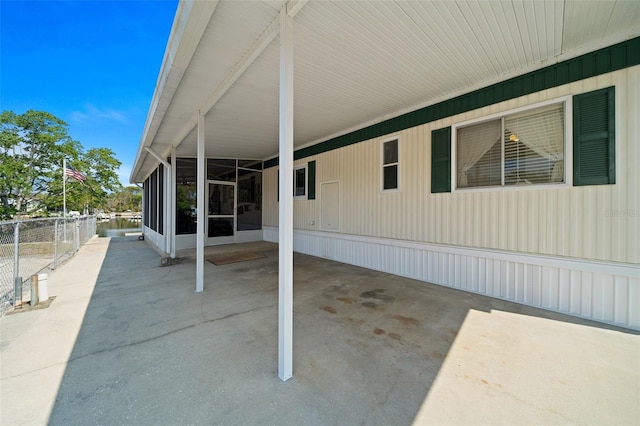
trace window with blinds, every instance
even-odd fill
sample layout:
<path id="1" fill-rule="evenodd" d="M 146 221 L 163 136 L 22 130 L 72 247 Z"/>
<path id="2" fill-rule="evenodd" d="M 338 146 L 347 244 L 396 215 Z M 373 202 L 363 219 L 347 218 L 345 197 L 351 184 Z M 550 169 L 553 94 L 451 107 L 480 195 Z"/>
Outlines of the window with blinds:
<path id="1" fill-rule="evenodd" d="M 461 188 L 543 184 L 564 182 L 565 118 L 565 107 L 563 102 L 496 118 L 492 120 L 457 128 L 456 133 L 456 187 Z"/>

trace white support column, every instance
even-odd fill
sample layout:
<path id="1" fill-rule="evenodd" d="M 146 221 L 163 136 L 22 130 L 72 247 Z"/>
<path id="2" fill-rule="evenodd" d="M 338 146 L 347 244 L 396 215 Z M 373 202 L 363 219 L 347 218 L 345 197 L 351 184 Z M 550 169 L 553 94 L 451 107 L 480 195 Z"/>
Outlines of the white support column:
<path id="1" fill-rule="evenodd" d="M 168 235 L 170 239 L 170 255 L 173 260 L 176 256 L 176 235 L 175 228 L 176 196 L 177 189 L 176 184 L 176 172 L 177 168 L 176 161 L 176 149 L 174 146 L 171 150 L 171 177 L 168 184 L 171 186 L 171 190 L 168 201 L 169 207 L 170 217 L 168 221 Z"/>
<path id="2" fill-rule="evenodd" d="M 278 374 L 281 380 L 285 381 L 292 377 L 293 313 L 293 134 L 293 38 L 293 18 L 287 15 L 287 5 L 280 10 L 280 57 L 279 120 L 279 218 L 279 353 Z"/>
<path id="3" fill-rule="evenodd" d="M 144 236 L 145 232 L 145 220 L 148 208 L 148 201 L 146 196 L 146 192 L 145 190 L 147 186 L 147 178 L 145 178 L 142 183 L 142 207 L 141 228 L 141 232 Z M 66 224 L 65 226 L 65 231 L 66 229 Z"/>
<path id="4" fill-rule="evenodd" d="M 205 237 L 205 221 L 207 217 L 206 210 L 205 188 L 206 182 L 205 136 L 205 129 L 204 116 L 199 113 L 197 124 L 197 226 L 196 230 L 197 234 L 196 255 L 196 292 L 202 292 L 204 288 L 204 259 Z"/>
<path id="5" fill-rule="evenodd" d="M 172 235 L 171 226 L 172 222 L 171 217 L 172 217 L 171 204 L 171 194 L 173 189 L 171 183 L 172 168 L 171 164 L 164 165 L 165 169 L 163 186 L 164 190 L 164 201 L 163 206 L 160 207 L 164 209 L 163 221 L 164 220 L 163 226 L 165 245 L 165 253 L 170 254 L 171 250 Z"/>

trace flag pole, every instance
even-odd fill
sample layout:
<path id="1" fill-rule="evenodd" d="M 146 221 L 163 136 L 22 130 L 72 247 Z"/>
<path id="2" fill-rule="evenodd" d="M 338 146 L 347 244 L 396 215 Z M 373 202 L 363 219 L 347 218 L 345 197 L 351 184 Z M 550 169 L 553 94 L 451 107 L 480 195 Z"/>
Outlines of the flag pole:
<path id="1" fill-rule="evenodd" d="M 63 168 L 62 172 L 63 178 L 63 218 L 67 219 L 66 218 L 66 158 L 63 158 Z"/>

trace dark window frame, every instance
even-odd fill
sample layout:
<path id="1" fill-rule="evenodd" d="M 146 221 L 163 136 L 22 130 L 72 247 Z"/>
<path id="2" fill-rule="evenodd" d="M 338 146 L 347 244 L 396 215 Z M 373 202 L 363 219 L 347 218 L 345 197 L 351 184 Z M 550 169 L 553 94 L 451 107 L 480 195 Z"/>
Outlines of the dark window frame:
<path id="1" fill-rule="evenodd" d="M 381 192 L 396 192 L 400 190 L 400 138 L 398 137 L 392 137 L 381 140 Z M 395 149 L 393 149 L 393 144 L 395 144 Z M 388 151 L 387 147 L 392 147 Z"/>

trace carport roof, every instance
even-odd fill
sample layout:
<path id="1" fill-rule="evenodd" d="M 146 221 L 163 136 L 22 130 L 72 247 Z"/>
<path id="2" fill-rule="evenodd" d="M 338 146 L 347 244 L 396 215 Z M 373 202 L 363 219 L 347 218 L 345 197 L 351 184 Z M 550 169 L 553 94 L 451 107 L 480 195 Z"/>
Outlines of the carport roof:
<path id="1" fill-rule="evenodd" d="M 266 159 L 278 154 L 279 12 L 284 6 L 294 18 L 294 139 L 296 148 L 319 142 L 526 72 L 535 70 L 640 35 L 640 1 L 598 1 L 586 3 L 579 1 L 305 1 L 220 1 L 180 1 L 131 176 L 132 183 L 144 180 L 159 162 L 144 149 L 149 148 L 166 158 L 174 146 L 178 156 L 196 156 L 196 123 L 199 112 L 205 116 L 206 156 Z"/>

